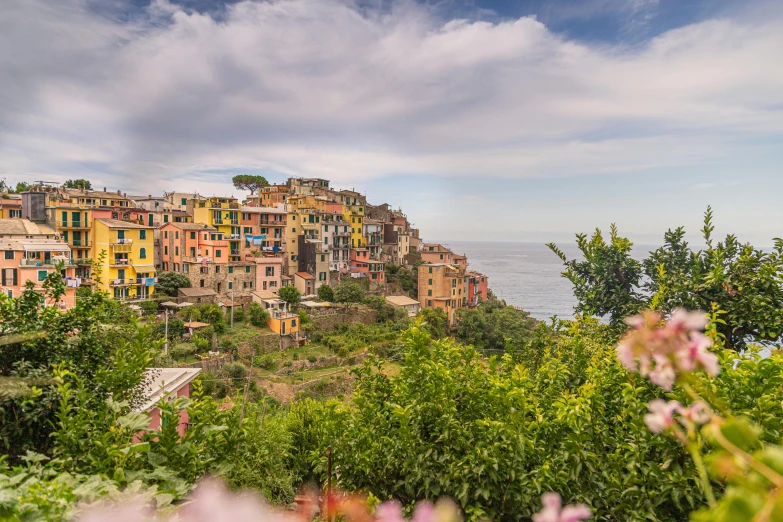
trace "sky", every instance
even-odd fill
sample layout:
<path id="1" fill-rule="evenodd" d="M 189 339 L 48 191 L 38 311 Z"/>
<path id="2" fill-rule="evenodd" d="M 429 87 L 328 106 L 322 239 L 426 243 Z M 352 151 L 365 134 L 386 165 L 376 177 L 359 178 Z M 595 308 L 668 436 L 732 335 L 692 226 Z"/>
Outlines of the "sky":
<path id="1" fill-rule="evenodd" d="M 642 244 L 657 244 L 666 229 L 684 225 L 695 242 L 706 206 L 714 208 L 716 230 L 765 247 L 782 234 L 783 142 L 783 3 L 778 1 L 676 0 L 293 0 L 247 1 L 183 0 L 4 0 L 0 26 L 0 177 L 8 182 L 88 178 L 94 185 L 141 195 L 177 189 L 243 197 L 230 183 L 237 173 L 263 174 L 274 184 L 292 176 L 329 178 L 336 187 L 364 192 L 371 203 L 401 207 L 426 239 L 508 241 L 568 241 L 576 233 L 617 224 L 621 233 Z"/>

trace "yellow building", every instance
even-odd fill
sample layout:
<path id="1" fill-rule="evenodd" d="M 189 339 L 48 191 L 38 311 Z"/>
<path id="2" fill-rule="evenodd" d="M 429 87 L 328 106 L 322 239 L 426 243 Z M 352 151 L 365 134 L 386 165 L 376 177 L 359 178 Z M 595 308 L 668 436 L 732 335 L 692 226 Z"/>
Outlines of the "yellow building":
<path id="1" fill-rule="evenodd" d="M 366 246 L 366 241 L 364 235 L 364 227 L 363 223 L 364 219 L 364 205 L 345 205 L 344 220 L 350 224 L 351 230 L 351 247 L 360 248 Z"/>
<path id="2" fill-rule="evenodd" d="M 223 238 L 229 241 L 229 261 L 241 261 L 241 234 L 240 217 L 241 207 L 236 198 L 230 197 L 199 197 L 188 201 L 188 211 L 193 217 L 193 222 L 215 227 L 219 231 L 223 233 Z"/>
<path id="3" fill-rule="evenodd" d="M 157 281 L 154 264 L 154 243 L 153 232 L 155 228 L 135 223 L 104 218 L 93 219 L 92 236 L 93 248 L 96 253 L 96 259 L 93 266 L 93 281 L 98 289 L 107 291 L 117 299 L 130 299 L 151 297 L 154 293 L 154 285 Z M 100 284 L 95 280 L 100 270 Z"/>
<path id="4" fill-rule="evenodd" d="M 288 313 L 284 310 L 269 310 L 269 316 L 267 320 L 267 326 L 274 332 L 280 335 L 291 335 L 294 337 L 298 337 L 299 327 L 299 315 L 297 314 Z"/>

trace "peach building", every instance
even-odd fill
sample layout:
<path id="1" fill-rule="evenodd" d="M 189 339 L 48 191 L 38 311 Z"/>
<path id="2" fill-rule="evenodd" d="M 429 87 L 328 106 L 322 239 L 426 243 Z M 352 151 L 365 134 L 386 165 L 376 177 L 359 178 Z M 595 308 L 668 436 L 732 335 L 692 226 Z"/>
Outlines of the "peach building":
<path id="1" fill-rule="evenodd" d="M 277 292 L 282 286 L 283 264 L 284 258 L 280 255 L 263 255 L 259 257 L 247 256 L 245 260 L 255 262 L 255 266 L 256 282 L 255 286 L 257 290 Z"/>
<path id="2" fill-rule="evenodd" d="M 433 263 L 454 264 L 453 254 L 450 249 L 441 244 L 427 243 L 422 243 L 420 250 L 421 258 L 424 263 Z"/>
<path id="3" fill-rule="evenodd" d="M 449 320 L 449 324 L 453 324 L 456 310 L 467 306 L 469 294 L 468 289 L 468 277 L 465 272 L 456 266 L 447 264 L 423 264 L 418 267 L 418 299 L 423 308 L 444 310 Z"/>

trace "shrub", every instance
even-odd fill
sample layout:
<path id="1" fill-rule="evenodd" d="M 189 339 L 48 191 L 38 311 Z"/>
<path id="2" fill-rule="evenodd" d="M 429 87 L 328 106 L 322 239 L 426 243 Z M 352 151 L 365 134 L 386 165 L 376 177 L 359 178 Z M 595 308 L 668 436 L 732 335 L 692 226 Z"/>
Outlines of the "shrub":
<path id="1" fill-rule="evenodd" d="M 275 362 L 274 357 L 270 354 L 266 354 L 259 356 L 254 357 L 254 365 L 258 367 L 262 368 L 266 370 L 270 370 L 273 366 Z"/>
<path id="2" fill-rule="evenodd" d="M 320 300 L 329 302 L 334 301 L 334 291 L 331 286 L 327 284 L 323 284 L 318 288 L 317 293 L 318 297 Z"/>
<path id="3" fill-rule="evenodd" d="M 233 314 L 233 318 L 234 322 L 242 322 L 245 320 L 245 316 L 244 309 L 238 306 L 239 307 L 234 307 Z M 227 314 L 226 321 L 230 321 L 230 316 L 231 312 L 229 311 Z"/>
<path id="4" fill-rule="evenodd" d="M 248 307 L 248 312 L 249 320 L 252 325 L 257 327 L 262 328 L 267 326 L 267 320 L 269 315 L 257 302 L 251 302 Z"/>
<path id="5" fill-rule="evenodd" d="M 197 353 L 205 353 L 211 350 L 211 343 L 207 339 L 200 337 L 192 337 L 194 338 L 190 341 L 195 345 Z"/>
<path id="6" fill-rule="evenodd" d="M 169 350 L 169 354 L 176 359 L 184 359 L 195 354 L 200 348 L 194 343 L 177 343 L 172 346 Z"/>
<path id="7" fill-rule="evenodd" d="M 225 365 L 222 370 L 222 373 L 226 376 L 236 381 L 247 377 L 248 371 L 244 364 L 240 362 L 230 362 Z"/>
<path id="8" fill-rule="evenodd" d="M 307 359 L 310 363 L 314 363 L 318 360 L 317 359 L 316 355 L 312 354 L 310 354 L 311 355 L 308 355 Z"/>
<path id="9" fill-rule="evenodd" d="M 298 361 L 299 359 L 299 353 L 296 353 L 296 352 L 292 354 L 292 360 Z"/>
<path id="10" fill-rule="evenodd" d="M 157 312 L 159 307 L 157 301 L 142 301 L 140 306 L 144 315 L 151 315 Z"/>
<path id="11" fill-rule="evenodd" d="M 282 365 L 285 367 L 291 367 L 292 365 L 292 361 L 288 360 Z"/>

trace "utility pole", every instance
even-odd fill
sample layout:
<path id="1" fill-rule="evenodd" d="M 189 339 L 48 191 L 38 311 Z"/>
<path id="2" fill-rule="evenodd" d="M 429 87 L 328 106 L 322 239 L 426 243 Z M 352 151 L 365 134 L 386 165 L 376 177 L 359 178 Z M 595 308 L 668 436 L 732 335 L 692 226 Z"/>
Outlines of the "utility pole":
<path id="1" fill-rule="evenodd" d="M 169 311 L 167 307 L 165 313 L 165 337 L 164 350 L 164 354 L 167 354 L 168 350 L 168 346 L 169 342 L 168 337 L 168 315 Z"/>
<path id="2" fill-rule="evenodd" d="M 236 282 L 234 278 L 232 281 L 232 286 L 231 291 L 232 289 L 231 296 L 231 328 L 233 331 L 233 327 L 234 307 L 234 287 Z"/>

